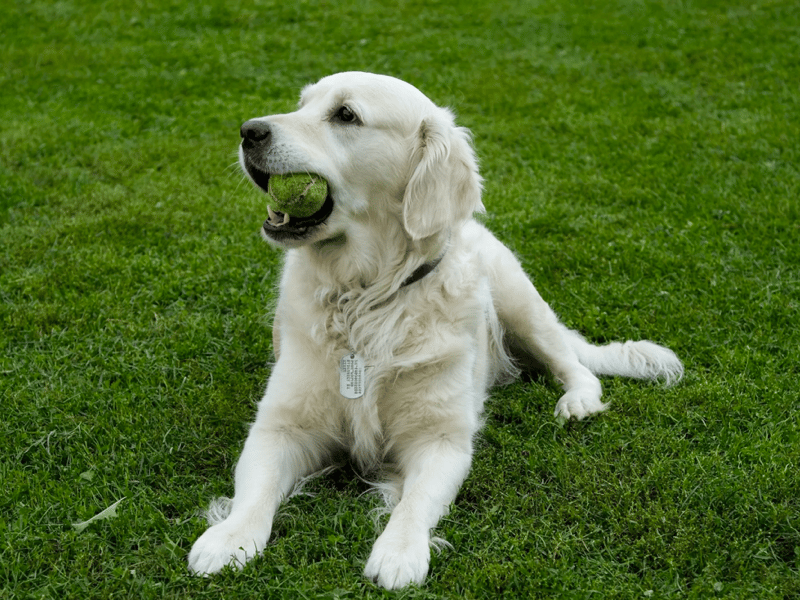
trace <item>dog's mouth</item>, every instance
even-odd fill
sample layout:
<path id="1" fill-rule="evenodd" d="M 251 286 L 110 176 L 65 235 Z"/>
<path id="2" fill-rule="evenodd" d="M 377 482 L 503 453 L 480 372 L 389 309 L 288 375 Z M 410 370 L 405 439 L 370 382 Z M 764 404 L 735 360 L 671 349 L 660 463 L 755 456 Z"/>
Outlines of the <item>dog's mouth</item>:
<path id="1" fill-rule="evenodd" d="M 334 202 L 329 185 L 326 197 L 320 208 L 312 215 L 302 217 L 292 216 L 267 206 L 268 216 L 262 226 L 263 233 L 275 242 L 295 242 L 310 237 L 313 231 L 327 220 L 333 212 Z M 248 174 L 257 186 L 266 193 L 269 189 L 270 173 L 261 170 L 245 158 L 245 167 Z"/>
<path id="2" fill-rule="evenodd" d="M 292 239 L 296 240 L 309 236 L 312 230 L 326 221 L 333 211 L 334 201 L 329 191 L 323 204 L 317 212 L 307 217 L 291 217 L 286 214 L 268 207 L 268 217 L 264 222 L 262 228 L 268 236 L 277 241 Z"/>

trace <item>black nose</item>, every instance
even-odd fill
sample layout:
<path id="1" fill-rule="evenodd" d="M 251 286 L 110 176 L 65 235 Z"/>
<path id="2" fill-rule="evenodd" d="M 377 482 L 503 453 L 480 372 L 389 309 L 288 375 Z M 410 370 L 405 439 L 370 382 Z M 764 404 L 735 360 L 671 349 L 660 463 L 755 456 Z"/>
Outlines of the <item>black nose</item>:
<path id="1" fill-rule="evenodd" d="M 271 134 L 271 131 L 268 123 L 258 119 L 253 119 L 246 122 L 241 126 L 240 133 L 242 140 L 245 145 L 252 145 L 263 142 L 268 140 Z"/>

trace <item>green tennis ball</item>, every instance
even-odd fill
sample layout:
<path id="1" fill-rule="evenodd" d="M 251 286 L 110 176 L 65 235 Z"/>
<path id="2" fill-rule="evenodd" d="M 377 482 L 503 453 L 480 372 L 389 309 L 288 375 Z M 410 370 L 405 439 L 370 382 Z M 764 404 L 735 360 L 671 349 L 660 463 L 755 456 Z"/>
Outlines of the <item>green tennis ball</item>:
<path id="1" fill-rule="evenodd" d="M 269 207 L 276 211 L 296 217 L 307 217 L 316 213 L 322 206 L 327 196 L 328 190 L 327 182 L 321 177 L 316 174 L 304 174 L 271 175 L 268 183 Z"/>

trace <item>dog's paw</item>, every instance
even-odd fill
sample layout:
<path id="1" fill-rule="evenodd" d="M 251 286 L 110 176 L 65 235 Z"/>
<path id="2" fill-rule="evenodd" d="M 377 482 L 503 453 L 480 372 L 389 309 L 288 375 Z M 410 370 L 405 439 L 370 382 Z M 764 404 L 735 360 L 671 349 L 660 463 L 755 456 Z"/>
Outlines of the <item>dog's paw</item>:
<path id="1" fill-rule="evenodd" d="M 206 530 L 194 544 L 188 558 L 189 569 L 195 574 L 205 576 L 218 572 L 227 565 L 240 569 L 250 560 L 260 553 L 264 549 L 268 536 L 254 536 L 252 531 L 247 528 L 232 526 L 225 521 Z"/>
<path id="2" fill-rule="evenodd" d="M 576 389 L 569 391 L 560 398 L 556 406 L 554 415 L 558 419 L 562 419 L 566 420 L 573 418 L 580 420 L 587 416 L 603 411 L 607 408 L 607 404 L 601 402 L 599 394 L 591 390 Z"/>
<path id="3" fill-rule="evenodd" d="M 366 565 L 364 572 L 365 576 L 384 588 L 392 590 L 401 588 L 413 583 L 420 584 L 424 581 L 428 571 L 430 558 L 430 550 L 427 536 L 423 535 L 411 536 L 388 535 L 385 531 L 376 541 Z"/>

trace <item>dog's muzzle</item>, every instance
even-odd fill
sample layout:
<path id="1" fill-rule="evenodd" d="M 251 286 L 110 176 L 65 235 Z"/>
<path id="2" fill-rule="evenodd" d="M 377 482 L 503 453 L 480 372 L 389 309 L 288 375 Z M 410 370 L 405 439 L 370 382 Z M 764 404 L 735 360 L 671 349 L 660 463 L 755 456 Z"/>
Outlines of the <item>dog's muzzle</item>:
<path id="1" fill-rule="evenodd" d="M 329 185 L 327 195 L 323 204 L 317 212 L 307 217 L 300 217 L 292 216 L 288 223 L 284 221 L 284 215 L 276 211 L 270 211 L 270 215 L 264 222 L 262 228 L 266 236 L 279 243 L 284 242 L 290 243 L 300 241 L 311 236 L 314 230 L 325 222 L 333 211 L 334 203 Z M 270 173 L 259 166 L 259 158 L 268 152 L 273 137 L 270 125 L 265 121 L 258 119 L 253 119 L 246 122 L 241 126 L 240 133 L 242 140 L 241 144 L 244 168 L 249 176 L 256 185 L 267 194 L 268 188 Z"/>

